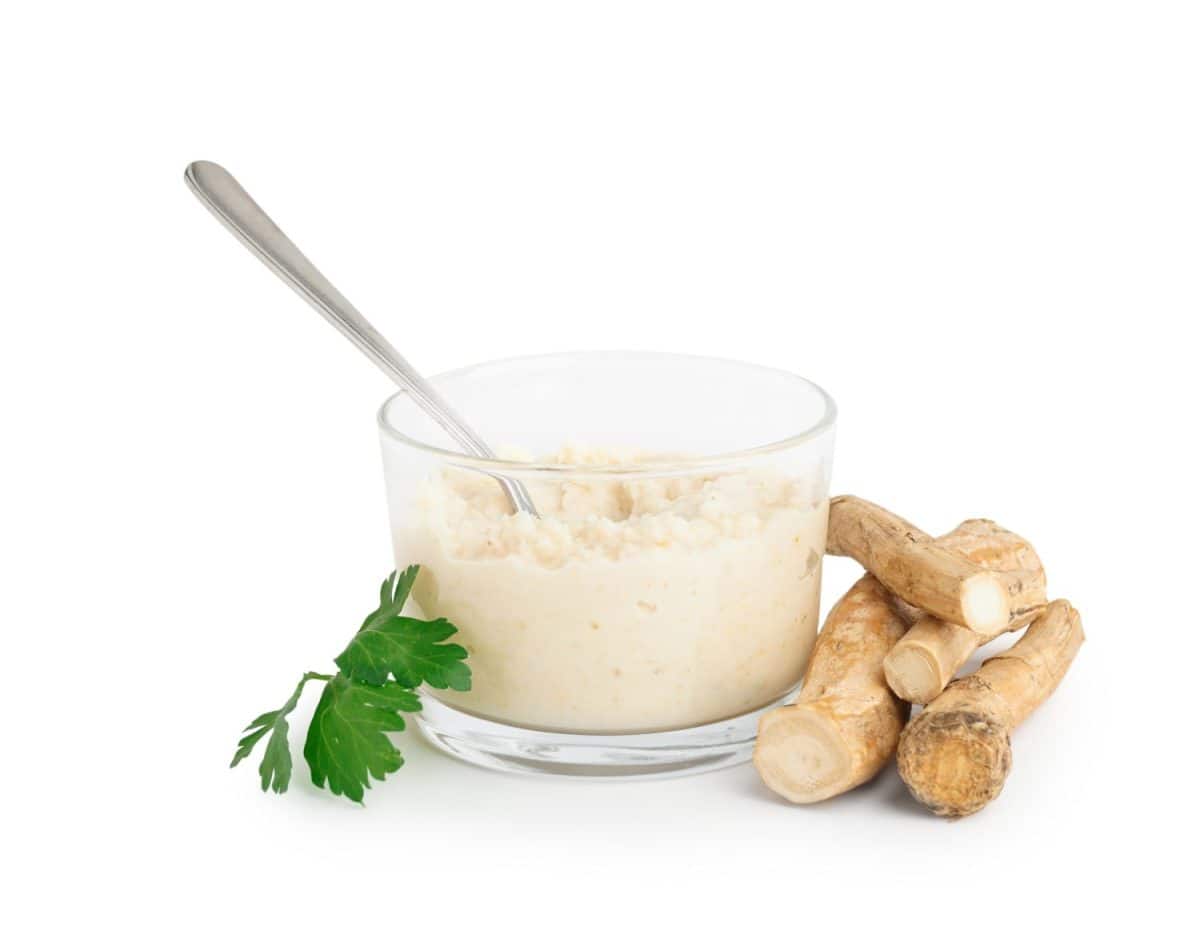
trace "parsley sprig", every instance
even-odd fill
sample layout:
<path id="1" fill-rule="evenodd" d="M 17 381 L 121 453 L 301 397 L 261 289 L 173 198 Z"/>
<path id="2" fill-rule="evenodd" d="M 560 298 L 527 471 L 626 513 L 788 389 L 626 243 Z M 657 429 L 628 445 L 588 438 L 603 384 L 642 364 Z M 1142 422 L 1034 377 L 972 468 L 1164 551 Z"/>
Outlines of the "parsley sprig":
<path id="1" fill-rule="evenodd" d="M 402 713 L 420 711 L 421 702 L 414 690 L 423 683 L 438 689 L 470 690 L 471 676 L 463 646 L 445 641 L 458 630 L 443 618 L 427 621 L 400 615 L 420 569 L 414 564 L 398 575 L 395 571 L 382 583 L 379 607 L 368 616 L 344 650 L 334 659 L 339 669 L 335 675 L 307 671 L 281 708 L 261 714 L 247 726 L 231 763 L 231 768 L 249 756 L 259 741 L 270 733 L 259 769 L 262 791 L 286 792 L 293 772 L 288 739 L 288 717 L 294 710 L 308 681 L 322 681 L 325 685 L 309 725 L 303 752 L 314 784 L 360 803 L 372 777 L 380 781 L 403 765 L 403 757 L 386 734 L 406 729 Z"/>

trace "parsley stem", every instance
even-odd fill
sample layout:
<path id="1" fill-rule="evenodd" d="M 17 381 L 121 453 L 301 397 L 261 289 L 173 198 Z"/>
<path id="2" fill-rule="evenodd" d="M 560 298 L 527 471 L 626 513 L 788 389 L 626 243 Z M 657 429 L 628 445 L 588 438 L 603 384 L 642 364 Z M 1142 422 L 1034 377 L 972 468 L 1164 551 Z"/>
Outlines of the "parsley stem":
<path id="1" fill-rule="evenodd" d="M 308 671 L 303 674 L 292 695 L 284 705 L 283 709 L 280 712 L 284 715 L 291 712 L 297 704 L 307 682 L 311 680 L 319 680 L 328 682 L 333 679 L 333 675 L 329 675 L 316 672 Z"/>

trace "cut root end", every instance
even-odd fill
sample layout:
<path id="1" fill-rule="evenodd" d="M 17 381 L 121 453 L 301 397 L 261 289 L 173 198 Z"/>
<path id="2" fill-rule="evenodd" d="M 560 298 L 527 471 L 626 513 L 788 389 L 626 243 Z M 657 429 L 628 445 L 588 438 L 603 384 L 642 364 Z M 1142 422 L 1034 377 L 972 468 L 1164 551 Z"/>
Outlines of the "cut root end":
<path id="1" fill-rule="evenodd" d="M 808 804 L 826 799 L 853 787 L 851 754 L 833 719 L 820 712 L 800 704 L 780 708 L 765 715 L 761 721 L 754 753 L 754 764 L 766 785 L 781 796 L 795 803 Z"/>
<path id="2" fill-rule="evenodd" d="M 940 693 L 946 683 L 936 658 L 924 647 L 898 645 L 884 661 L 884 676 L 891 690 L 901 699 L 925 705 Z"/>
<path id="3" fill-rule="evenodd" d="M 1011 766 L 1011 747 L 1008 732 L 1002 724 L 982 714 L 963 712 L 926 712 L 913 720 L 902 738 L 898 753 L 898 769 L 911 794 L 935 813 L 947 817 L 960 817 L 972 814 L 984 807 L 999 794 Z"/>
<path id="4" fill-rule="evenodd" d="M 1000 632 L 1007 626 L 1010 615 L 1010 602 L 1009 597 L 1002 583 L 990 573 L 982 573 L 965 581 L 962 586 L 961 599 L 963 624 L 975 632 L 990 635 Z"/>

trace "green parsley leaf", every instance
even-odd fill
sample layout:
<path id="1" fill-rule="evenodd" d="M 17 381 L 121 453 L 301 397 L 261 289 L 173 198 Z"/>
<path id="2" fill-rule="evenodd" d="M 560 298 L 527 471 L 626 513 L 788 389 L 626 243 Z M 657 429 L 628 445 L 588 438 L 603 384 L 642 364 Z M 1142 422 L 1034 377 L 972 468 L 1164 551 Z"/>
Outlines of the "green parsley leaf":
<path id="1" fill-rule="evenodd" d="M 402 611 L 420 570 L 419 565 L 410 565 L 401 574 L 394 571 L 384 580 L 381 586 L 379 607 L 366 618 L 360 627 L 360 631 L 368 629 L 374 621 L 399 615 Z"/>
<path id="2" fill-rule="evenodd" d="M 287 791 L 293 767 L 288 744 L 288 716 L 295 708 L 305 685 L 310 679 L 327 682 L 307 731 L 304 752 L 314 784 L 360 803 L 372 777 L 379 781 L 403 765 L 403 758 L 386 734 L 406 729 L 401 712 L 419 712 L 422 703 L 414 691 L 422 682 L 439 689 L 470 690 L 472 680 L 465 648 L 445 641 L 458 630 L 444 619 L 425 621 L 400 615 L 420 571 L 414 564 L 400 573 L 393 572 L 381 586 L 379 607 L 366 618 L 355 637 L 336 660 L 340 670 L 334 675 L 307 672 L 282 708 L 259 715 L 245 730 L 230 766 L 236 766 L 270 732 L 259 771 L 263 790 Z"/>
<path id="3" fill-rule="evenodd" d="M 403 758 L 385 733 L 405 729 L 405 721 L 399 713 L 420 711 L 420 701 L 413 691 L 394 682 L 377 685 L 356 681 L 339 672 L 326 685 L 309 726 L 304 752 L 314 785 L 321 787 L 327 784 L 330 791 L 360 803 L 372 777 L 380 781 L 403 765 Z"/>
<path id="4" fill-rule="evenodd" d="M 445 619 L 426 621 L 400 615 L 419 568 L 411 565 L 399 578 L 394 573 L 382 584 L 380 607 L 367 617 L 359 631 L 335 661 L 342 672 L 353 679 L 377 685 L 385 684 L 390 674 L 401 686 L 413 688 L 425 683 L 434 688 L 466 691 L 471 688 L 470 668 L 462 662 L 468 652 L 461 645 L 444 642 L 458 630 Z"/>
<path id="5" fill-rule="evenodd" d="M 269 788 L 278 793 L 284 793 L 289 786 L 292 770 L 292 761 L 288 744 L 288 729 L 287 716 L 295 709 L 305 685 L 311 679 L 328 679 L 328 676 L 308 672 L 301 679 L 291 696 L 280 709 L 264 713 L 251 722 L 244 730 L 247 734 L 240 741 L 230 766 L 234 767 L 251 753 L 258 742 L 270 731 L 271 736 L 267 743 L 259 770 L 262 790 L 266 792 Z"/>

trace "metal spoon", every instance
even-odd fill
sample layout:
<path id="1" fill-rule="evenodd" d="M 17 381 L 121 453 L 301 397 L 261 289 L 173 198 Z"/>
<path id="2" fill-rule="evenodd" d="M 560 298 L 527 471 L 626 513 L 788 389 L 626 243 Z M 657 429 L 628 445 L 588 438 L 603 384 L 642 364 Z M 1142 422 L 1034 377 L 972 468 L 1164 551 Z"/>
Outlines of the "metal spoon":
<path id="1" fill-rule="evenodd" d="M 214 162 L 198 161 L 190 164 L 185 171 L 185 181 L 205 206 L 265 264 L 350 340 L 398 385 L 408 391 L 416 402 L 469 454 L 485 458 L 495 458 L 494 452 L 465 422 L 441 396 L 315 267 L 254 201 L 229 172 Z M 536 517 L 537 513 L 528 490 L 517 480 L 496 476 L 514 511 L 524 511 Z"/>

